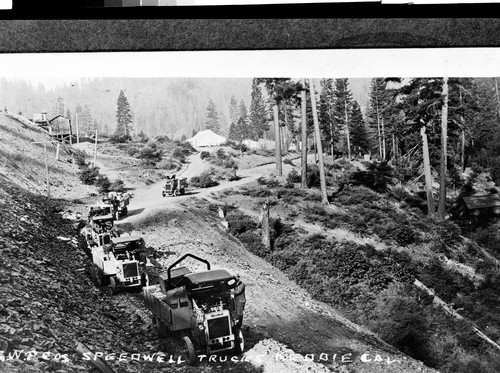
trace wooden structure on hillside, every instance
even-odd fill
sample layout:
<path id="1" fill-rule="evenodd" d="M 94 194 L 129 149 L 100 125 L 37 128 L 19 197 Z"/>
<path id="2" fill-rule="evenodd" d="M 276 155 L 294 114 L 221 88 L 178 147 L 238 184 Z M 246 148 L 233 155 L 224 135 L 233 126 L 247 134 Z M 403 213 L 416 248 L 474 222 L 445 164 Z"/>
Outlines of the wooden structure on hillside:
<path id="1" fill-rule="evenodd" d="M 476 195 L 467 197 L 463 197 L 459 204 L 458 212 L 459 218 L 466 219 L 485 219 L 492 218 L 500 216 L 500 196 L 497 194 L 490 194 L 488 195 Z"/>
<path id="2" fill-rule="evenodd" d="M 41 113 L 34 113 L 32 121 L 35 123 L 41 128 L 48 132 L 50 136 L 62 142 L 66 141 L 70 142 L 70 140 L 73 134 L 72 133 L 71 120 L 62 115 L 58 115 L 48 121 L 46 112 Z"/>

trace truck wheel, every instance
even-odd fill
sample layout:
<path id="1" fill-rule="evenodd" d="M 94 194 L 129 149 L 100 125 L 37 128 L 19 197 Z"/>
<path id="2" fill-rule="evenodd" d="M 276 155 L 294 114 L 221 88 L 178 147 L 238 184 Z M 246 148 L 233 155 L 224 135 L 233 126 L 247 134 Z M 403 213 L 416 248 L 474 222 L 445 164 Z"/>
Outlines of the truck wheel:
<path id="1" fill-rule="evenodd" d="M 183 338 L 185 345 L 185 356 L 187 364 L 192 366 L 196 365 L 197 361 L 197 357 L 195 349 L 193 344 L 191 340 L 188 336 L 183 337 Z"/>
<path id="2" fill-rule="evenodd" d="M 234 350 L 236 354 L 240 354 L 244 352 L 244 346 L 245 348 L 244 342 L 244 338 L 241 329 L 239 329 L 235 337 L 235 345 Z"/>
<path id="3" fill-rule="evenodd" d="M 103 284 L 103 280 L 102 275 L 98 269 L 94 267 L 95 274 L 95 284 L 98 289 L 100 289 L 101 288 Z"/>
<path id="4" fill-rule="evenodd" d="M 116 294 L 116 281 L 114 277 L 110 277 L 109 280 L 109 284 L 106 288 L 106 293 L 107 295 L 112 296 Z"/>
<path id="5" fill-rule="evenodd" d="M 141 287 L 149 286 L 149 275 L 148 277 L 147 273 L 143 273 L 141 276 Z"/>
<path id="6" fill-rule="evenodd" d="M 122 210 L 122 213 L 121 211 L 122 216 L 126 216 L 128 212 L 128 208 L 126 207 L 125 206 Z"/>
<path id="7" fill-rule="evenodd" d="M 164 322 L 163 322 L 159 319 L 157 317 L 153 316 L 153 324 L 159 338 L 163 338 L 167 336 L 168 329 L 167 328 Z"/>
<path id="8" fill-rule="evenodd" d="M 164 197 L 166 197 L 166 194 L 164 190 L 162 193 L 163 198 Z"/>
<path id="9" fill-rule="evenodd" d="M 180 195 L 184 195 L 185 193 L 185 189 L 183 188 L 181 189 L 180 190 Z"/>

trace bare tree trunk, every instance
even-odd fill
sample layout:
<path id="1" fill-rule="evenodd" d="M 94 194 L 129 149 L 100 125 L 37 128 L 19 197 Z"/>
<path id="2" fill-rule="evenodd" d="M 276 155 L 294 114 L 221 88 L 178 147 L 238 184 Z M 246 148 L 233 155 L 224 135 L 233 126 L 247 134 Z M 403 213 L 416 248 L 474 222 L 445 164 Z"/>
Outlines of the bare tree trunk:
<path id="1" fill-rule="evenodd" d="M 496 76 L 494 79 L 495 83 L 496 93 L 497 105 L 499 118 L 500 116 L 500 98 L 498 84 L 498 83 Z"/>
<path id="2" fill-rule="evenodd" d="M 351 154 L 350 139 L 350 135 L 348 119 L 347 100 L 345 100 L 345 118 L 346 124 L 345 122 L 346 128 L 347 143 L 348 151 L 348 156 L 349 162 L 351 159 Z"/>
<path id="3" fill-rule="evenodd" d="M 261 211 L 261 215 L 260 217 L 262 229 L 262 236 L 261 241 L 264 246 L 269 250 L 271 249 L 270 233 L 269 218 L 269 205 L 267 200 L 266 200 L 263 205 Z"/>
<path id="4" fill-rule="evenodd" d="M 461 169 L 463 173 L 465 170 L 465 131 L 466 130 L 462 129 L 461 138 Z"/>
<path id="5" fill-rule="evenodd" d="M 382 117 L 381 121 L 381 125 L 382 139 L 382 153 L 383 155 L 382 157 L 385 161 L 386 157 L 386 142 L 385 133 L 384 120 Z"/>
<path id="6" fill-rule="evenodd" d="M 461 133 L 461 169 L 463 173 L 465 170 L 465 130 L 464 119 L 463 115 L 460 116 L 462 128 Z M 460 89 L 460 104 L 462 107 L 462 92 Z M 497 99 L 498 97 L 498 85 L 497 87 Z M 500 109 L 500 104 L 499 106 L 499 111 Z M 495 81 L 496 83 L 496 79 L 495 77 Z"/>
<path id="7" fill-rule="evenodd" d="M 301 93 L 301 116 L 302 124 L 301 133 L 302 137 L 301 156 L 301 187 L 306 189 L 307 185 L 307 118 L 306 107 L 307 103 L 306 94 L 306 89 L 305 78 L 301 81 L 303 89 Z"/>
<path id="8" fill-rule="evenodd" d="M 421 132 L 423 147 L 424 172 L 425 176 L 427 197 L 428 213 L 429 216 L 433 216 L 435 212 L 435 208 L 434 204 L 432 188 L 432 177 L 430 167 L 430 160 L 428 146 L 427 136 L 425 130 L 425 126 L 421 126 Z"/>
<path id="9" fill-rule="evenodd" d="M 448 105 L 448 79 L 447 77 L 444 78 L 443 91 L 444 101 L 443 103 L 441 121 L 441 146 L 440 169 L 440 185 L 439 194 L 438 215 L 439 219 L 445 220 L 446 210 L 446 197 L 447 179 L 446 175 L 447 167 L 447 137 Z"/>
<path id="10" fill-rule="evenodd" d="M 380 116 L 378 102 L 378 96 L 376 99 L 377 121 L 378 137 L 379 151 L 379 155 L 381 159 L 383 158 L 382 147 L 382 138 L 380 120 Z"/>
<path id="11" fill-rule="evenodd" d="M 282 176 L 282 168 L 281 147 L 281 141 L 279 121 L 278 114 L 278 106 L 276 103 L 273 107 L 273 112 L 275 128 L 275 139 L 276 167 L 276 171 L 278 176 Z"/>
<path id="12" fill-rule="evenodd" d="M 322 193 L 322 204 L 328 204 L 328 199 L 326 187 L 326 181 L 324 168 L 323 155 L 318 118 L 316 104 L 316 100 L 315 96 L 313 79 L 309 79 L 311 102 L 315 130 L 316 144 L 317 152 L 319 160 L 320 181 Z"/>

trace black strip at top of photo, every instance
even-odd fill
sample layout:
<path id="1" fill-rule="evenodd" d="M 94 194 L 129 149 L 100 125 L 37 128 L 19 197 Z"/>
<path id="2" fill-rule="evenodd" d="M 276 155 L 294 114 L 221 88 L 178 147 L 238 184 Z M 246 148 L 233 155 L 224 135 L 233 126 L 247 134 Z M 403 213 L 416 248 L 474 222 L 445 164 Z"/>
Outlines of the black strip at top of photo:
<path id="1" fill-rule="evenodd" d="M 386 48 L 500 47 L 500 19 L 492 17 L 500 13 L 500 4 L 412 5 L 391 5 L 371 2 L 363 3 L 293 4 L 224 6 L 177 6 L 104 8 L 104 0 L 55 0 L 33 1 L 13 0 L 13 10 L 0 12 L 0 52 L 143 51 L 226 50 Z"/>

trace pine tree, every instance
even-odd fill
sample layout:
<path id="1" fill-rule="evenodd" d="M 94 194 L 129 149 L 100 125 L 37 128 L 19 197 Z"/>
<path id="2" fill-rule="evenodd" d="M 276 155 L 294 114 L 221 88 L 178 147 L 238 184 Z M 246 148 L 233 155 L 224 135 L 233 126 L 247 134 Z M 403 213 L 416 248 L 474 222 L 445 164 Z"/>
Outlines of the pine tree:
<path id="1" fill-rule="evenodd" d="M 89 105 L 85 104 L 79 115 L 79 121 L 80 131 L 81 133 L 85 133 L 87 137 L 90 137 L 95 130 L 95 124 L 91 112 Z"/>
<path id="2" fill-rule="evenodd" d="M 347 77 L 342 79 L 335 79 L 335 94 L 334 115 L 334 119 L 337 127 L 343 129 L 345 141 L 347 145 L 347 150 L 349 158 L 351 157 L 350 134 L 350 120 L 349 115 L 351 111 L 352 101 L 352 94 L 348 87 L 348 81 Z"/>
<path id="3" fill-rule="evenodd" d="M 131 138 L 130 132 L 131 128 L 132 118 L 130 106 L 126 97 L 123 90 L 120 91 L 117 101 L 117 113 L 116 111 L 117 124 L 115 132 L 115 136 L 120 137 L 125 140 L 130 140 Z"/>
<path id="4" fill-rule="evenodd" d="M 240 116 L 238 105 L 237 101 L 234 96 L 231 96 L 230 105 L 229 111 L 230 125 L 234 123 L 236 125 L 237 122 Z"/>
<path id="5" fill-rule="evenodd" d="M 350 118 L 351 116 L 351 129 L 350 133 L 351 137 L 351 144 L 356 154 L 360 152 L 365 152 L 369 150 L 369 142 L 366 127 L 365 121 L 362 114 L 361 109 L 357 101 L 354 101 L 352 108 Z"/>
<path id="6" fill-rule="evenodd" d="M 368 120 L 370 131 L 370 138 L 376 140 L 371 142 L 371 147 L 377 150 L 381 159 L 386 158 L 387 150 L 387 124 L 389 123 L 390 109 L 394 104 L 391 99 L 391 94 L 387 88 L 387 81 L 383 78 L 375 78 L 371 80 L 370 97 L 370 103 L 368 113 Z"/>
<path id="7" fill-rule="evenodd" d="M 320 128 L 325 140 L 329 143 L 330 152 L 333 158 L 335 152 L 335 144 L 339 139 L 339 129 L 334 116 L 335 108 L 335 93 L 333 85 L 333 79 L 322 79 L 320 82 L 321 91 L 319 101 L 319 120 Z"/>
<path id="8" fill-rule="evenodd" d="M 269 121 L 268 114 L 258 79 L 253 79 L 251 97 L 250 114 L 249 118 L 250 124 L 251 129 L 249 138 L 253 140 L 257 140 L 262 137 L 269 129 Z"/>
<path id="9" fill-rule="evenodd" d="M 213 131 L 213 132 L 218 134 L 220 132 L 220 128 L 218 114 L 216 110 L 216 107 L 211 98 L 207 107 L 207 111 L 205 125 L 205 129 Z"/>

